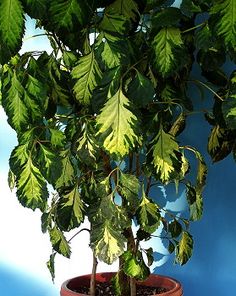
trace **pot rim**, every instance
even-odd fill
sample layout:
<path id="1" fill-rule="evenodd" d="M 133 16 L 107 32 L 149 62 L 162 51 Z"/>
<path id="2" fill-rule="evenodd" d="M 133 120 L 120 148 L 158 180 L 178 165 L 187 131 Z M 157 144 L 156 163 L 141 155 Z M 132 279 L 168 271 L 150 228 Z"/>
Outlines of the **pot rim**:
<path id="1" fill-rule="evenodd" d="M 149 281 L 152 281 L 152 279 L 157 278 L 159 278 L 166 281 L 167 279 L 172 286 L 170 290 L 159 295 L 163 296 L 173 295 L 171 294 L 181 290 L 182 293 L 182 287 L 180 282 L 174 278 L 168 276 L 156 274 L 151 274 L 147 279 L 148 283 L 137 281 L 138 284 L 143 284 L 147 286 L 151 286 L 152 284 L 150 283 L 149 285 Z M 61 286 L 61 290 L 67 291 L 76 296 L 76 295 L 87 296 L 86 294 L 78 294 L 78 292 L 75 292 L 69 288 L 68 289 L 68 285 L 71 281 L 75 280 L 74 281 L 80 278 L 88 278 L 88 280 L 91 276 L 91 274 L 84 274 L 86 275 L 82 275 L 71 278 L 63 282 Z M 114 274 L 116 274 L 116 272 L 100 272 L 95 274 L 97 275 L 95 276 L 111 276 Z M 169 288 L 167 286 L 163 284 L 163 287 Z"/>

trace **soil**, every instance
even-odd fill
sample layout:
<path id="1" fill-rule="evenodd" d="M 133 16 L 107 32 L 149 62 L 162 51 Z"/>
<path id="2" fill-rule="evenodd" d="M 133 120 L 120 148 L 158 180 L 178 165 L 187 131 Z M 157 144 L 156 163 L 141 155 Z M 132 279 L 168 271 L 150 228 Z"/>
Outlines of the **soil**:
<path id="1" fill-rule="evenodd" d="M 137 288 L 137 292 L 136 296 L 152 296 L 157 294 L 161 294 L 168 291 L 167 290 L 167 289 L 160 287 L 153 287 L 138 285 Z M 113 291 L 112 285 L 108 283 L 97 283 L 96 286 L 96 296 L 115 296 L 114 292 Z M 87 287 L 82 287 L 72 291 L 87 295 L 89 295 L 89 288 Z"/>

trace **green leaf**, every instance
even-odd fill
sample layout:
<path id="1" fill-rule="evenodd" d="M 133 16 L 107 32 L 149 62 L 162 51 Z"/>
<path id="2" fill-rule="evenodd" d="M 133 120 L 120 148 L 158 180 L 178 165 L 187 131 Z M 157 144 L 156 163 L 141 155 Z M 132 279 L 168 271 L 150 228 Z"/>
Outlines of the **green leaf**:
<path id="1" fill-rule="evenodd" d="M 47 5 L 48 1 L 46 0 L 24 0 L 22 1 L 24 5 L 25 11 L 31 18 L 40 18 L 45 17 L 45 16 L 47 13 Z"/>
<path id="2" fill-rule="evenodd" d="M 54 185 L 60 176 L 62 168 L 61 159 L 57 152 L 55 152 L 44 145 L 40 143 L 39 148 L 39 157 L 38 159 L 40 166 L 42 172 L 47 181 L 53 185 Z"/>
<path id="3" fill-rule="evenodd" d="M 117 271 L 113 277 L 112 277 L 111 281 L 113 289 L 114 289 L 115 295 L 120 296 L 122 296 L 122 291 L 120 283 L 120 271 L 118 271 L 118 273 Z"/>
<path id="4" fill-rule="evenodd" d="M 234 94 L 229 95 L 229 97 L 223 102 L 222 109 L 224 117 L 225 120 L 228 128 L 235 129 L 236 127 L 236 93 Z"/>
<path id="5" fill-rule="evenodd" d="M 12 172 L 16 175 L 20 174 L 21 170 L 23 166 L 27 161 L 29 156 L 29 143 L 24 143 L 26 144 L 19 145 L 15 147 L 11 154 L 9 161 Z"/>
<path id="6" fill-rule="evenodd" d="M 236 45 L 236 12 L 235 14 L 236 8 L 236 4 L 235 0 L 216 0 L 210 11 L 210 14 L 214 16 L 216 15 L 217 17 L 217 21 L 214 28 L 216 31 L 217 35 L 223 38 L 226 46 L 234 48 Z"/>
<path id="7" fill-rule="evenodd" d="M 52 253 L 54 254 L 51 254 L 49 259 L 46 264 L 49 271 L 51 275 L 52 280 L 54 281 L 55 277 L 55 259 L 56 253 Z"/>
<path id="8" fill-rule="evenodd" d="M 50 3 L 50 10 L 52 23 L 53 23 L 56 29 L 63 28 L 65 28 L 69 31 L 74 29 L 75 24 L 80 24 L 80 25 L 84 24 L 86 20 L 86 16 L 85 12 L 88 7 L 86 7 L 86 1 L 71 0 L 51 0 Z"/>
<path id="9" fill-rule="evenodd" d="M 205 185 L 206 184 L 207 168 L 206 164 L 201 154 L 197 151 L 195 151 L 195 154 L 198 161 L 197 178 L 197 190 L 200 192 L 202 192 L 203 188 Z"/>
<path id="10" fill-rule="evenodd" d="M 103 18 L 101 22 L 99 27 L 102 31 L 119 36 L 124 34 L 130 26 L 129 23 L 128 19 L 124 16 L 116 13 L 112 11 L 107 13 L 106 10 Z"/>
<path id="11" fill-rule="evenodd" d="M 76 175 L 76 174 L 72 161 L 70 150 L 66 149 L 68 150 L 61 151 L 59 155 L 60 155 L 61 158 L 62 168 L 60 176 L 57 180 L 56 183 L 56 188 L 71 186 L 74 182 Z"/>
<path id="12" fill-rule="evenodd" d="M 43 233 L 45 233 L 49 230 L 47 229 L 51 229 L 52 221 L 52 216 L 50 211 L 48 212 L 44 212 L 41 216 L 41 229 Z"/>
<path id="13" fill-rule="evenodd" d="M 130 251 L 126 251 L 122 256 L 124 263 L 123 269 L 126 274 L 127 275 L 133 278 L 135 278 L 139 280 L 144 280 L 148 277 L 150 273 L 149 269 L 145 264 L 142 255 L 140 251 L 138 251 L 136 256 L 133 255 Z"/>
<path id="14" fill-rule="evenodd" d="M 130 19 L 134 21 L 136 21 L 139 15 L 139 11 L 137 1 L 133 0 L 116 0 L 109 6 L 108 6 L 106 10 L 110 12 L 111 11 L 117 12 L 116 13 L 124 16 L 128 19 Z"/>
<path id="15" fill-rule="evenodd" d="M 102 41 L 101 45 L 103 49 L 101 55 L 103 61 L 106 67 L 109 69 L 119 66 L 120 66 L 121 62 L 123 64 L 128 64 L 129 60 L 127 53 L 129 52 L 129 49 L 127 45 L 127 40 L 116 37 L 106 33 L 105 35 L 104 33 L 103 43 Z"/>
<path id="16" fill-rule="evenodd" d="M 136 75 L 129 85 L 128 88 L 128 94 L 127 92 L 128 97 L 132 100 L 135 106 L 145 107 L 150 103 L 153 101 L 155 93 L 154 85 L 153 84 L 149 79 L 144 76 L 138 71 L 137 71 Z"/>
<path id="17" fill-rule="evenodd" d="M 163 129 L 160 129 L 159 133 L 158 134 L 154 140 L 153 151 L 153 160 L 152 162 L 161 181 L 161 182 L 166 183 L 171 180 L 172 174 L 172 173 L 177 171 L 180 170 L 181 166 L 181 162 L 179 150 L 179 147 L 174 137 L 169 134 L 165 133 Z"/>
<path id="18" fill-rule="evenodd" d="M 101 197 L 101 201 L 99 205 L 94 207 L 93 205 L 90 219 L 96 223 L 96 224 L 100 223 L 104 223 L 105 220 L 109 220 L 110 222 L 116 229 L 121 231 L 129 226 L 130 226 L 131 223 L 126 214 L 125 209 L 117 205 L 114 201 L 115 197 L 114 198 L 114 193 L 108 193 L 109 189 L 109 178 L 106 178 L 105 180 L 100 183 L 97 189 L 97 194 Z"/>
<path id="19" fill-rule="evenodd" d="M 183 13 L 184 14 L 189 17 L 190 17 L 194 16 L 192 15 L 196 13 L 201 13 L 201 7 L 198 5 L 193 2 L 195 1 L 189 0 L 182 0 L 180 7 L 180 8 Z"/>
<path id="20" fill-rule="evenodd" d="M 118 67 L 113 68 L 106 71 L 103 74 L 102 80 L 98 87 L 95 89 L 94 94 L 92 100 L 92 104 L 93 108 L 96 113 L 99 113 L 101 109 L 107 100 L 109 98 L 113 96 L 118 90 L 120 86 L 121 73 L 121 69 L 118 65 Z"/>
<path id="21" fill-rule="evenodd" d="M 11 126 L 13 128 L 17 131 L 21 131 L 23 130 L 28 126 L 29 122 L 29 117 L 28 110 L 24 102 L 24 89 L 17 77 L 15 71 L 14 74 L 11 80 L 11 84 L 9 89 L 7 93 L 3 92 L 2 104 L 8 117 L 8 122 Z"/>
<path id="22" fill-rule="evenodd" d="M 13 174 L 12 170 L 9 170 L 8 175 L 8 185 L 11 191 L 15 188 L 16 184 L 16 177 L 14 173 Z"/>
<path id="23" fill-rule="evenodd" d="M 50 239 L 53 249 L 60 254 L 68 258 L 69 258 L 71 253 L 69 244 L 68 243 L 62 231 L 61 231 L 55 226 L 49 231 L 50 237 Z"/>
<path id="24" fill-rule="evenodd" d="M 77 141 L 78 145 L 77 149 L 77 153 L 79 157 L 82 162 L 87 164 L 87 165 L 91 164 L 96 167 L 96 159 L 98 152 L 98 145 L 96 142 L 95 135 L 94 137 L 95 133 L 93 126 L 88 122 L 84 122 L 82 129 L 82 133 L 78 139 Z"/>
<path id="25" fill-rule="evenodd" d="M 175 137 L 179 135 L 185 128 L 186 124 L 186 115 L 187 114 L 181 113 L 177 118 L 171 127 L 170 132 L 169 130 L 169 134 L 170 134 Z"/>
<path id="26" fill-rule="evenodd" d="M 212 32 L 211 32 L 209 27 L 208 24 L 206 24 L 200 29 L 196 32 L 195 39 L 195 43 L 197 48 L 200 49 L 208 50 L 212 45 L 213 44 L 212 37 Z"/>
<path id="27" fill-rule="evenodd" d="M 51 137 L 50 136 L 50 141 L 52 145 L 52 146 L 57 147 L 64 147 L 66 140 L 66 138 L 63 132 L 59 130 L 50 128 L 49 129 Z"/>
<path id="28" fill-rule="evenodd" d="M 155 63 L 156 67 L 159 72 L 164 78 L 168 76 L 170 74 L 178 69 L 180 65 L 178 60 L 177 49 L 181 49 L 183 45 L 183 41 L 182 41 L 180 29 L 172 27 L 167 27 L 162 29 L 161 29 L 154 39 L 153 44 L 155 56 Z"/>
<path id="29" fill-rule="evenodd" d="M 175 250 L 175 244 L 171 241 L 169 239 L 168 249 L 168 251 L 171 255 Z"/>
<path id="30" fill-rule="evenodd" d="M 178 24 L 180 20 L 183 16 L 181 13 L 180 9 L 173 7 L 169 7 L 167 8 L 162 10 L 158 10 L 154 17 L 153 18 L 152 23 L 153 21 L 153 27 L 156 29 L 162 27 L 166 27 L 173 26 Z"/>
<path id="31" fill-rule="evenodd" d="M 166 5 L 166 1 L 167 3 L 167 5 L 171 5 L 176 1 L 174 0 L 168 0 L 170 1 L 164 0 L 148 0 L 146 1 L 146 5 L 145 12 L 147 9 L 147 11 L 155 9 L 157 7 L 165 7 Z"/>
<path id="32" fill-rule="evenodd" d="M 184 231 L 182 234 L 182 236 L 177 246 L 176 247 L 176 263 L 179 263 L 180 265 L 184 265 L 189 259 L 192 255 L 193 244 L 193 240 L 192 237 L 188 232 Z"/>
<path id="33" fill-rule="evenodd" d="M 61 230 L 68 231 L 77 227 L 83 222 L 84 218 L 84 206 L 82 202 L 78 186 L 65 190 L 59 195 L 61 196 L 58 202 L 56 207 L 56 211 L 57 215 L 56 214 L 57 223 Z"/>
<path id="34" fill-rule="evenodd" d="M 137 211 L 137 218 L 141 228 L 145 231 L 149 233 L 154 233 L 152 232 L 156 231 L 160 224 L 160 212 L 158 206 L 147 197 L 143 189 L 141 202 Z"/>
<path id="35" fill-rule="evenodd" d="M 116 0 L 106 7 L 105 11 L 104 16 L 100 24 L 100 28 L 105 31 L 109 32 L 116 35 L 121 35 L 126 33 L 132 28 L 131 24 L 137 22 L 139 18 L 139 8 L 137 2 L 134 0 Z"/>
<path id="36" fill-rule="evenodd" d="M 46 182 L 38 168 L 33 164 L 32 160 L 30 155 L 28 155 L 28 159 L 26 163 L 22 166 L 20 175 L 17 175 L 17 195 L 20 202 L 23 206 L 28 207 L 34 210 L 38 208 L 42 211 L 45 209 L 48 196 L 47 185 L 46 187 Z"/>
<path id="37" fill-rule="evenodd" d="M 235 138 L 233 134 L 231 138 L 229 130 L 222 128 L 218 125 L 217 125 L 212 128 L 208 141 L 208 145 L 207 148 L 213 162 L 217 162 L 223 159 L 230 154 L 234 145 L 234 140 Z"/>
<path id="38" fill-rule="evenodd" d="M 138 277 L 141 273 L 141 268 L 139 263 L 135 257 L 130 251 L 126 251 L 122 256 L 125 262 L 124 261 L 124 266 L 123 268 L 125 273 L 129 276 L 133 278 L 134 278 Z"/>
<path id="39" fill-rule="evenodd" d="M 71 73 L 72 77 L 76 80 L 74 87 L 74 91 L 76 96 L 76 98 L 80 103 L 85 105 L 89 105 L 91 100 L 92 96 L 94 90 L 101 78 L 101 71 L 97 62 L 93 51 L 91 51 L 88 55 L 84 56 L 83 56 L 79 59 L 78 63 L 74 68 Z"/>
<path id="40" fill-rule="evenodd" d="M 187 192 L 186 192 L 188 204 L 189 204 L 190 216 L 190 220 L 195 221 L 201 219 L 203 211 L 203 201 L 201 193 L 194 187 L 189 184 L 187 186 Z"/>
<path id="41" fill-rule="evenodd" d="M 228 128 L 234 130 L 232 129 L 236 129 L 236 71 L 233 71 L 233 72 L 230 77 L 230 81 L 226 98 L 222 104 L 222 110 L 224 119 Z"/>
<path id="42" fill-rule="evenodd" d="M 100 260 L 108 264 L 112 264 L 113 262 L 119 258 L 119 256 L 123 254 L 126 240 L 119 229 L 113 228 L 115 227 L 111 224 L 109 220 L 105 220 L 103 223 L 94 225 L 91 230 L 91 247 L 94 251 L 96 257 Z"/>
<path id="43" fill-rule="evenodd" d="M 38 120 L 43 119 L 44 113 L 44 108 L 47 96 L 45 85 L 37 79 L 30 75 L 28 75 L 27 83 L 26 84 L 25 88 L 24 101 L 27 107 L 27 108 L 30 112 L 31 117 L 34 121 Z"/>
<path id="44" fill-rule="evenodd" d="M 131 212 L 135 212 L 139 204 L 139 199 L 138 197 L 140 186 L 138 178 L 134 175 L 129 174 L 125 174 L 121 172 L 120 173 L 120 180 L 119 178 L 120 183 L 120 187 L 119 189 L 122 195 L 122 196 L 126 198 L 128 203 L 128 207 Z"/>
<path id="45" fill-rule="evenodd" d="M 2 0 L 0 4 L 0 12 L 1 10 L 0 17 L 0 63 L 2 64 L 7 63 L 9 59 L 17 53 L 20 49 L 24 32 L 24 12 L 22 6 L 21 1 L 17 0 Z"/>
<path id="46" fill-rule="evenodd" d="M 147 258 L 148 262 L 148 266 L 151 266 L 153 263 L 154 262 L 153 249 L 152 247 L 149 248 L 145 250 L 145 251 Z"/>
<path id="47" fill-rule="evenodd" d="M 134 148 L 136 144 L 140 142 L 140 140 L 136 133 L 138 118 L 127 108 L 130 108 L 130 103 L 126 96 L 123 93 L 121 89 L 119 89 L 114 96 L 108 99 L 105 105 L 102 109 L 100 114 L 97 116 L 98 134 L 102 140 L 104 149 L 115 156 L 118 159 L 123 157 L 128 154 L 130 150 Z"/>
<path id="48" fill-rule="evenodd" d="M 178 237 L 182 232 L 182 227 L 180 223 L 175 219 L 174 220 L 170 222 L 168 226 L 168 230 L 171 234 L 171 237 L 174 238 Z"/>

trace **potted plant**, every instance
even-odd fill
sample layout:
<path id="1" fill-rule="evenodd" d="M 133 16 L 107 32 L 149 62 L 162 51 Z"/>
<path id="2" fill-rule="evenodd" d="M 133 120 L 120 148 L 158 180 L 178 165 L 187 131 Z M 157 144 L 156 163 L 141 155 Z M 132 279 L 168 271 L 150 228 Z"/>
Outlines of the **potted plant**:
<path id="1" fill-rule="evenodd" d="M 212 128 L 209 138 L 208 151 L 215 162 L 235 151 L 235 73 L 226 75 L 222 67 L 227 58 L 235 61 L 236 36 L 235 31 L 235 19 L 231 12 L 235 7 L 235 1 L 183 0 L 180 8 L 171 7 L 174 1 L 156 0 L 100 0 L 96 1 L 66 0 L 37 1 L 25 0 L 2 0 L 0 6 L 0 50 L 2 101 L 10 125 L 16 131 L 19 143 L 12 152 L 10 159 L 9 186 L 16 189 L 19 201 L 25 207 L 42 210 L 42 231 L 49 233 L 53 249 L 48 266 L 54 277 L 54 258 L 57 253 L 70 258 L 70 241 L 66 233 L 77 228 L 79 234 L 81 224 L 86 217 L 90 223 L 90 243 L 94 256 L 93 272 L 90 281 L 90 295 L 95 295 L 95 282 L 111 279 L 116 295 L 135 296 L 137 284 L 150 277 L 143 285 L 151 285 L 150 268 L 153 262 L 153 248 L 142 248 L 142 242 L 151 239 L 160 227 L 170 252 L 175 254 L 175 263 L 185 264 L 192 255 L 193 240 L 190 230 L 190 223 L 201 218 L 203 205 L 202 194 L 206 179 L 207 167 L 199 151 L 181 137 L 193 114 L 195 104 L 188 94 L 189 86 L 196 85 L 200 94 L 207 89 L 214 99 L 208 110 L 201 111 Z M 19 53 L 23 39 L 26 13 L 36 21 L 36 26 L 42 29 L 51 42 L 52 52 L 38 51 Z M 158 203 L 157 186 L 168 186 L 184 187 L 190 211 L 181 216 L 169 211 Z M 109 264 L 119 259 L 119 271 L 115 274 L 96 274 L 97 259 Z M 76 278 L 62 287 L 62 295 L 82 295 L 75 291 Z M 163 295 L 182 295 L 182 287 L 175 281 L 173 290 L 163 292 Z M 194 64 L 201 68 L 202 80 L 191 77 Z M 158 276 L 165 282 L 164 288 L 170 288 L 172 280 Z M 197 170 L 192 170 L 190 165 L 193 161 L 192 154 L 197 162 Z M 88 275 L 81 280 L 88 285 Z M 53 190 L 53 194 L 49 195 L 49 184 Z"/>

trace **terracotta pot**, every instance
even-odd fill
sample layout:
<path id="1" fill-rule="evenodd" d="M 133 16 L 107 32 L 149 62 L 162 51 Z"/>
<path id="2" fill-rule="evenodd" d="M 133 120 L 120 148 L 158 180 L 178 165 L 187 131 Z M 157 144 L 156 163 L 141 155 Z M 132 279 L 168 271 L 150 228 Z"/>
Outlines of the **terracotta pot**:
<path id="1" fill-rule="evenodd" d="M 182 288 L 180 283 L 177 281 L 169 277 L 158 275 L 150 275 L 148 279 L 141 283 L 143 285 L 155 287 L 161 287 L 166 288 L 170 291 L 160 294 L 156 294 L 154 295 L 169 296 L 182 296 L 183 294 Z M 90 275 L 85 275 L 83 276 L 78 277 L 68 280 L 62 284 L 60 295 L 63 296 L 87 296 L 87 295 L 71 291 L 82 285 L 85 286 L 89 286 L 90 279 Z M 95 276 L 98 282 L 109 282 L 112 277 L 113 277 L 115 273 L 110 272 L 108 273 L 99 273 Z"/>

